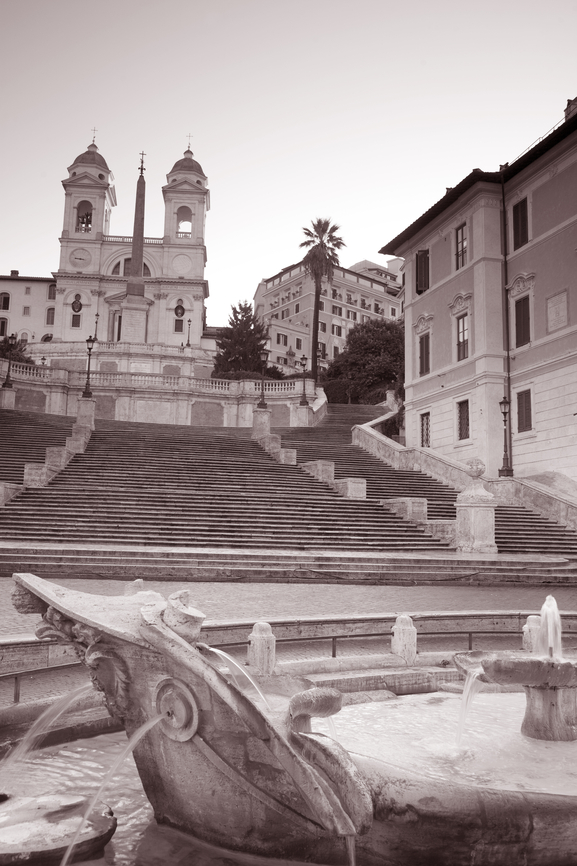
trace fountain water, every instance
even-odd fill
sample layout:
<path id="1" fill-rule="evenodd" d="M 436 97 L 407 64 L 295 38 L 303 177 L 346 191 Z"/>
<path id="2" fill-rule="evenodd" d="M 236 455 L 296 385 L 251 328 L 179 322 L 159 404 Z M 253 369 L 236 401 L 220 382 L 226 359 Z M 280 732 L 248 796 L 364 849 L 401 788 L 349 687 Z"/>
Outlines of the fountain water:
<path id="1" fill-rule="evenodd" d="M 44 611 L 42 631 L 74 643 L 106 697 L 110 712 L 123 723 L 129 736 L 158 712 L 166 717 L 144 735 L 134 750 L 135 763 L 158 822 L 174 826 L 205 841 L 249 854 L 338 866 L 356 853 L 360 866 L 377 866 L 384 862 L 398 866 L 497 864 L 512 866 L 557 866 L 577 863 L 574 816 L 577 805 L 577 792 L 550 794 L 536 782 L 520 790 L 456 776 L 452 769 L 446 777 L 424 766 L 399 766 L 398 754 L 409 749 L 392 742 L 392 758 L 383 760 L 381 752 L 370 754 L 364 743 L 352 747 L 344 736 L 345 748 L 328 736 L 310 731 L 307 718 L 338 711 L 338 695 L 304 693 L 290 697 L 294 717 L 306 721 L 292 726 L 290 712 L 270 712 L 252 702 L 205 659 L 197 647 L 201 623 L 199 611 L 187 614 L 188 604 L 182 597 L 173 601 L 149 592 L 108 600 L 57 588 L 31 575 L 16 575 L 17 582 L 40 600 Z M 557 688 L 571 680 L 548 637 L 554 656 L 528 658 L 526 653 L 513 654 L 516 675 L 521 668 L 529 688 Z M 481 659 L 464 656 L 463 667 L 481 666 L 486 677 L 512 658 L 490 653 Z M 424 707 L 416 701 L 417 713 L 433 732 L 427 708 L 441 705 L 455 696 L 427 695 Z M 357 734 L 368 705 L 344 709 Z M 535 684 L 535 662 L 547 662 L 548 678 Z M 571 744 L 531 740 L 539 748 L 572 748 Z M 394 718 L 396 701 L 387 703 L 388 721 Z M 389 741 L 389 725 L 380 738 Z"/>

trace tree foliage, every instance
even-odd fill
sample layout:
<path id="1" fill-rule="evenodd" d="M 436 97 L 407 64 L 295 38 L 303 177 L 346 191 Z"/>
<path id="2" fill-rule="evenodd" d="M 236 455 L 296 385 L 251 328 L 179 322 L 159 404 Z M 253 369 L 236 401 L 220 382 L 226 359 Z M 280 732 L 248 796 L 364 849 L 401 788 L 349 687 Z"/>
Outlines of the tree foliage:
<path id="1" fill-rule="evenodd" d="M 27 343 L 19 339 L 16 342 L 12 350 L 11 357 L 13 362 L 34 365 L 35 361 L 27 355 Z M 6 336 L 0 340 L 0 358 L 8 359 L 10 354 L 10 348 L 8 336 Z"/>
<path id="2" fill-rule="evenodd" d="M 239 302 L 238 306 L 233 306 L 228 325 L 216 340 L 217 352 L 215 359 L 213 375 L 217 376 L 237 372 L 253 372 L 260 375 L 262 369 L 262 363 L 260 355 L 266 345 L 268 338 L 268 332 L 265 324 L 261 322 L 254 313 L 251 305 L 247 302 Z"/>
<path id="3" fill-rule="evenodd" d="M 322 286 L 322 279 L 326 278 L 330 284 L 333 277 L 334 267 L 339 264 L 338 252 L 346 243 L 336 234 L 341 228 L 337 225 L 331 225 L 330 219 L 318 218 L 311 223 L 312 229 L 304 227 L 305 240 L 299 246 L 309 248 L 302 262 L 307 273 L 311 275 L 315 285 L 315 295 L 311 336 L 311 371 L 315 380 L 317 376 L 317 358 L 316 348 L 318 344 L 319 318 L 319 308 Z"/>
<path id="4" fill-rule="evenodd" d="M 348 384 L 344 387 L 349 393 L 349 398 L 355 402 L 379 402 L 385 398 L 385 392 L 389 388 L 401 389 L 404 379 L 404 328 L 402 323 L 383 319 L 379 319 L 356 325 L 348 334 L 345 347 L 342 353 L 330 363 L 327 373 L 327 380 L 339 380 Z M 335 393 L 339 392 L 339 386 L 331 386 Z"/>

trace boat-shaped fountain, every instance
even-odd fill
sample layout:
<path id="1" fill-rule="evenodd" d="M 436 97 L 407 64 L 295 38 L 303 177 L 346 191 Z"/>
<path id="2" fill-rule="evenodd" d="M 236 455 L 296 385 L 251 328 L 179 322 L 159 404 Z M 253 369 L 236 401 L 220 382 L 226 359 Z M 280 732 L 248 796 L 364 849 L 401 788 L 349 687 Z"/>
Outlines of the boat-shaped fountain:
<path id="1" fill-rule="evenodd" d="M 240 688 L 236 681 L 219 670 L 208 647 L 199 641 L 203 615 L 190 606 L 187 592 L 176 593 L 167 600 L 156 592 L 141 592 L 111 599 L 68 590 L 31 575 L 15 575 L 18 589 L 15 603 L 19 610 L 43 614 L 36 634 L 71 643 L 90 671 L 95 687 L 103 691 L 110 714 L 123 724 L 129 736 L 160 713 L 164 718 L 144 735 L 133 751 L 137 768 L 157 821 L 229 850 L 325 865 L 349 863 L 353 846 L 359 866 L 412 866 L 502 864 L 508 866 L 563 866 L 577 863 L 576 797 L 534 790 L 508 790 L 443 779 L 359 751 L 346 749 L 329 736 L 311 732 L 310 718 L 338 713 L 341 703 L 338 691 L 306 688 L 299 679 L 276 674 L 257 680 L 267 699 Z M 461 657 L 461 665 L 469 668 L 480 660 Z"/>

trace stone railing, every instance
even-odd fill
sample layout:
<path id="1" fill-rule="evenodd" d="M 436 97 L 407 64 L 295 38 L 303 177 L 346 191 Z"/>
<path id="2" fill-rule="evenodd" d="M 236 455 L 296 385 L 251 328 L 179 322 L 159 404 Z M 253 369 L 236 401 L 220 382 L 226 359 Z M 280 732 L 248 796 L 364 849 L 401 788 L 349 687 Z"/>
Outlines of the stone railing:
<path id="1" fill-rule="evenodd" d="M 58 370 L 42 365 L 30 365 L 12 362 L 10 376 L 15 381 L 42 381 L 64 383 L 68 382 L 68 373 L 64 370 Z M 8 361 L 4 359 L 0 359 L 0 377 L 5 378 L 8 367 Z"/>
<path id="2" fill-rule="evenodd" d="M 133 238 L 128 236 L 116 236 L 104 235 L 102 240 L 109 242 L 117 243 L 132 244 Z M 144 237 L 144 244 L 163 245 L 163 238 L 148 238 Z"/>
<path id="3" fill-rule="evenodd" d="M 142 355 L 153 355 L 181 357 L 186 356 L 192 357 L 192 347 L 172 346 L 163 344 L 112 342 L 97 340 L 92 355 L 93 359 L 98 358 L 100 352 L 107 354 Z M 69 341 L 67 342 L 37 343 L 29 345 L 34 347 L 35 357 L 41 352 L 49 359 L 53 355 L 59 357 L 65 355 L 73 357 L 87 357 L 85 342 Z"/>

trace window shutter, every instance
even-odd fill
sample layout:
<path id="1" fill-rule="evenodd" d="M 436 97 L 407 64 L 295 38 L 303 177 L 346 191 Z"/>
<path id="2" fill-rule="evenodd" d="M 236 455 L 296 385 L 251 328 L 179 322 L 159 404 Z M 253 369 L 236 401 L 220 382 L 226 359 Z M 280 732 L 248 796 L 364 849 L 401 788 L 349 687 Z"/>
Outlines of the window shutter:
<path id="1" fill-rule="evenodd" d="M 516 347 L 520 347 L 530 342 L 530 315 L 529 296 L 526 296 L 515 302 L 515 308 Z"/>
<path id="2" fill-rule="evenodd" d="M 532 429 L 531 395 L 531 394 L 530 390 L 517 393 L 518 432 L 528 431 Z"/>
<path id="3" fill-rule="evenodd" d="M 425 250 L 418 250 L 416 256 L 416 290 L 417 294 L 421 294 L 429 288 L 429 249 Z"/>
<path id="4" fill-rule="evenodd" d="M 430 371 L 430 336 L 428 332 L 420 337 L 419 344 L 419 371 L 420 375 L 427 375 Z"/>
<path id="5" fill-rule="evenodd" d="M 513 246 L 515 250 L 528 242 L 528 220 L 527 197 L 516 204 L 513 208 Z"/>

